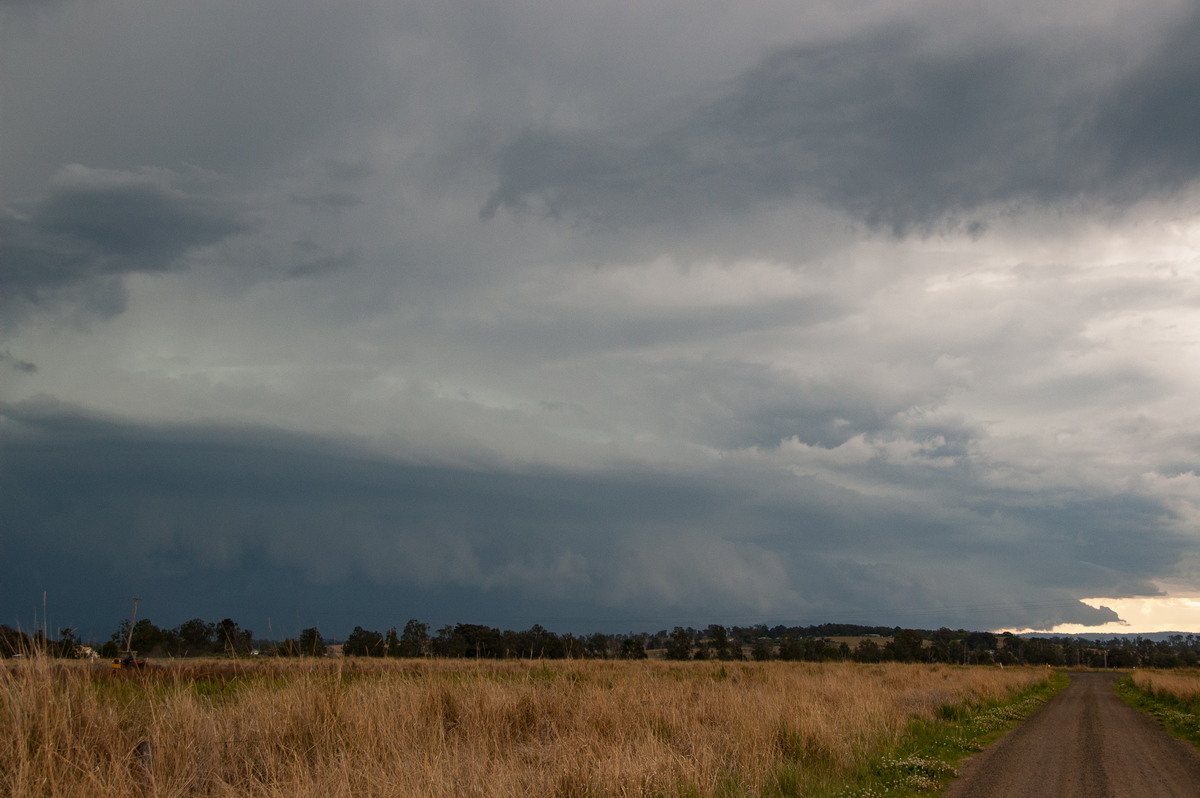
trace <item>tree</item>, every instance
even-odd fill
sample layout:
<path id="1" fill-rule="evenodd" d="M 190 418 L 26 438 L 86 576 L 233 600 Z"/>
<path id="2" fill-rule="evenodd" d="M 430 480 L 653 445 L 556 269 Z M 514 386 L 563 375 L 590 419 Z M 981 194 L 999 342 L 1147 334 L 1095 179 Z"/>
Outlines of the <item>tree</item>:
<path id="1" fill-rule="evenodd" d="M 754 641 L 751 656 L 756 661 L 770 661 L 774 656 L 774 647 L 770 639 L 765 637 L 760 637 Z"/>
<path id="2" fill-rule="evenodd" d="M 316 626 L 301 631 L 297 642 L 300 656 L 325 656 L 326 652 L 326 645 Z"/>
<path id="3" fill-rule="evenodd" d="M 239 624 L 229 618 L 225 618 L 216 624 L 214 628 L 214 639 L 213 646 L 215 652 L 225 652 L 236 655 L 248 655 L 253 648 L 253 641 L 252 631 L 248 629 L 244 630 L 240 628 Z"/>
<path id="4" fill-rule="evenodd" d="M 890 650 L 891 658 L 901 662 L 911 662 L 923 659 L 923 639 L 919 633 L 913 630 L 899 629 L 895 633 L 892 641 L 885 646 L 885 650 Z"/>
<path id="5" fill-rule="evenodd" d="M 72 658 L 76 657 L 76 652 L 79 642 L 75 634 L 75 628 L 60 628 L 59 639 L 50 649 L 51 653 L 55 656 L 65 658 Z"/>
<path id="6" fill-rule="evenodd" d="M 789 634 L 780 638 L 778 650 L 778 659 L 785 661 L 794 661 L 803 659 L 803 647 L 797 639 Z"/>
<path id="7" fill-rule="evenodd" d="M 581 637 L 577 637 L 571 633 L 566 633 L 560 637 L 563 656 L 570 659 L 580 658 L 585 656 L 585 640 Z"/>
<path id="8" fill-rule="evenodd" d="M 398 656 L 407 657 L 421 657 L 429 653 L 430 642 L 427 625 L 414 619 L 410 619 L 406 624 L 399 639 Z"/>
<path id="9" fill-rule="evenodd" d="M 0 625 L 0 657 L 11 657 L 17 654 L 26 654 L 31 650 L 29 637 L 23 632 L 6 625 Z"/>
<path id="10" fill-rule="evenodd" d="M 457 634 L 457 627 L 449 624 L 438 629 L 436 637 L 431 642 L 431 647 L 434 654 L 441 657 L 464 657 L 467 647 L 467 642 L 461 635 Z"/>
<path id="11" fill-rule="evenodd" d="M 707 632 L 708 642 L 709 648 L 713 657 L 723 660 L 727 660 L 731 659 L 730 646 L 730 641 L 725 626 L 713 624 L 708 627 Z"/>
<path id="12" fill-rule="evenodd" d="M 460 624 L 441 628 L 434 643 L 435 652 L 440 656 L 478 658 L 499 658 L 504 655 L 503 639 L 499 630 L 479 624 Z M 513 642 L 519 649 L 524 644 Z"/>
<path id="13" fill-rule="evenodd" d="M 593 633 L 586 638 L 584 646 L 585 656 L 593 658 L 606 659 L 609 657 L 609 649 L 610 639 L 607 635 L 600 633 Z"/>
<path id="14" fill-rule="evenodd" d="M 360 626 L 356 626 L 341 648 L 345 656 L 383 656 L 385 652 L 384 639 L 380 633 L 373 631 L 365 630 Z"/>
<path id="15" fill-rule="evenodd" d="M 1065 665 L 1065 659 L 1060 645 L 1050 640 L 1042 638 L 1031 638 L 1023 641 L 1021 649 L 1021 659 L 1028 664 L 1043 664 L 1055 666 Z"/>
<path id="16" fill-rule="evenodd" d="M 642 636 L 632 635 L 622 639 L 619 655 L 621 659 L 647 659 L 648 655 L 645 649 L 644 640 Z"/>
<path id="17" fill-rule="evenodd" d="M 852 655 L 854 660 L 858 662 L 873 663 L 881 661 L 883 654 L 878 644 L 873 639 L 861 639 L 857 645 Z"/>
<path id="18" fill-rule="evenodd" d="M 144 654 L 162 653 L 166 648 L 168 641 L 168 635 L 162 630 L 157 627 L 147 618 L 139 620 L 134 624 L 132 637 L 129 633 L 129 622 L 123 620 L 118 629 L 113 635 L 110 642 L 114 643 L 119 651 L 126 651 L 127 642 L 130 650 Z"/>
<path id="19" fill-rule="evenodd" d="M 294 638 L 286 638 L 273 648 L 270 653 L 275 656 L 282 657 L 297 657 L 302 655 L 299 642 Z"/>
<path id="20" fill-rule="evenodd" d="M 1132 668 L 1138 665 L 1136 653 L 1132 648 L 1117 641 L 1113 641 L 1118 643 L 1114 646 L 1110 645 L 1107 658 L 1107 667 L 1112 668 Z"/>
<path id="21" fill-rule="evenodd" d="M 965 639 L 966 645 L 971 652 L 982 652 L 986 651 L 991 652 L 996 650 L 998 644 L 997 637 L 994 633 L 986 632 L 969 632 Z"/>
<path id="22" fill-rule="evenodd" d="M 173 630 L 172 653 L 179 656 L 193 656 L 207 653 L 211 651 L 215 637 L 213 624 L 206 622 L 199 618 L 194 618 L 181 624 Z"/>
<path id="23" fill-rule="evenodd" d="M 525 656 L 526 650 L 530 659 L 550 657 L 555 658 L 561 648 L 557 635 L 545 629 L 539 624 L 534 624 L 527 632 L 522 635 L 521 656 Z"/>
<path id="24" fill-rule="evenodd" d="M 666 647 L 665 658 L 673 660 L 686 660 L 691 658 L 692 654 L 692 639 L 690 634 L 681 627 L 676 627 L 668 638 Z"/>

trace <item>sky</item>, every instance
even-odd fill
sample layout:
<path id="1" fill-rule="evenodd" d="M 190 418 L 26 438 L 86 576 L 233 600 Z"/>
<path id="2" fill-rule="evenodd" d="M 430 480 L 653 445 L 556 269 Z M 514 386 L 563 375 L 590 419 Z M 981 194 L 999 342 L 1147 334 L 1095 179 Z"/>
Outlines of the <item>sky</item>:
<path id="1" fill-rule="evenodd" d="M 0 0 L 0 624 L 69 627 L 104 640 L 141 596 L 139 614 L 163 626 L 231 617 L 258 635 L 281 638 L 315 625 L 329 636 L 420 621 L 575 631 L 651 631 L 681 626 L 840 622 L 890 626 L 1200 632 L 1200 4 L 1178 0 L 938 1 L 488 0 Z"/>

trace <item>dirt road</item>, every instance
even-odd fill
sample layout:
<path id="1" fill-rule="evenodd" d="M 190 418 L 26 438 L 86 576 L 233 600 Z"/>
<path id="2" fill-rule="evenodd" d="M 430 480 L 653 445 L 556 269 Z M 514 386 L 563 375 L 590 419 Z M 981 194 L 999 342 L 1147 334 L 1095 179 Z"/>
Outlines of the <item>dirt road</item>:
<path id="1" fill-rule="evenodd" d="M 1133 798 L 1195 798 L 1200 795 L 1200 754 L 1190 745 L 1170 737 L 1150 719 L 1121 702 L 1112 688 L 1120 675 L 1103 673 L 1072 674 L 1070 685 L 998 743 L 963 763 L 959 777 L 944 794 L 946 798 Z"/>

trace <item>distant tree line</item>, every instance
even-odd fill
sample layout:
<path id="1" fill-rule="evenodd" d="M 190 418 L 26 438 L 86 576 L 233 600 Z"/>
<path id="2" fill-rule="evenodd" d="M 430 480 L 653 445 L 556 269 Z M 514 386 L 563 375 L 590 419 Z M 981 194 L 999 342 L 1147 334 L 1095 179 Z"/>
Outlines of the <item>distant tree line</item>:
<path id="1" fill-rule="evenodd" d="M 431 635 L 427 625 L 411 619 L 398 636 L 394 627 L 384 634 L 355 627 L 341 649 L 348 656 L 378 656 L 466 658 L 483 659 L 555 659 L 578 658 L 619 659 L 647 659 L 644 634 L 617 635 L 595 634 L 583 636 L 553 633 L 536 624 L 525 631 L 502 630 L 478 624 L 456 624 L 444 626 Z"/>
<path id="2" fill-rule="evenodd" d="M 484 659 L 562 659 L 567 658 L 705 660 L 915 662 L 1003 665 L 1036 664 L 1106 668 L 1155 667 L 1200 667 L 1200 635 L 1175 634 L 1159 641 L 1146 637 L 1114 637 L 1105 641 L 1073 637 L 1033 637 L 949 629 L 926 630 L 835 624 L 796 627 L 755 625 L 750 627 L 710 625 L 703 629 L 677 627 L 652 633 L 561 635 L 536 625 L 525 631 L 502 630 L 484 625 L 457 623 L 431 632 L 427 624 L 414 619 L 380 633 L 357 626 L 341 644 L 325 640 L 316 626 L 280 642 L 254 639 L 250 630 L 227 618 L 214 624 L 196 618 L 169 629 L 161 629 L 145 618 L 131 626 L 124 620 L 108 641 L 93 649 L 98 656 L 116 657 L 128 647 L 144 656 L 181 657 L 224 655 L 304 656 L 417 657 Z M 87 650 L 71 629 L 62 629 L 53 641 L 41 631 L 30 634 L 0 624 L 0 657 L 41 649 L 52 656 L 74 657 Z"/>
<path id="3" fill-rule="evenodd" d="M 94 641 L 86 645 L 76 637 L 73 629 L 61 629 L 57 640 L 48 640 L 42 630 L 29 634 L 6 625 L 0 625 L 0 655 L 9 656 L 37 650 L 61 657 L 77 657 L 89 650 L 99 656 L 116 657 L 127 649 L 143 655 L 177 657 L 250 654 L 252 647 L 252 632 L 241 628 L 238 623 L 228 618 L 216 623 L 210 623 L 197 618 L 185 622 L 174 628 L 161 629 L 148 619 L 139 620 L 133 624 L 131 636 L 129 620 L 122 621 L 109 640 L 97 645 Z"/>
<path id="4" fill-rule="evenodd" d="M 1175 634 L 1159 641 L 1139 636 L 1095 640 L 1066 636 L 1028 636 L 951 629 L 925 630 L 833 624 L 806 627 L 723 627 L 713 624 L 703 630 L 676 627 L 670 634 L 660 632 L 656 637 L 666 636 L 663 655 L 669 659 L 729 659 L 882 662 L 886 661 L 1016 665 L 1033 664 L 1103 668 L 1153 667 L 1162 668 L 1200 666 L 1200 635 Z M 855 638 L 853 645 L 844 638 Z"/>
<path id="5" fill-rule="evenodd" d="M 195 617 L 170 629 L 160 629 L 149 619 L 138 620 L 133 626 L 131 636 L 129 621 L 122 621 L 116 632 L 96 652 L 102 656 L 116 656 L 127 647 L 145 656 L 193 657 L 224 654 L 235 655 L 249 654 L 252 649 L 252 632 L 248 629 L 243 629 L 232 619 L 226 618 L 216 623 L 211 623 Z"/>

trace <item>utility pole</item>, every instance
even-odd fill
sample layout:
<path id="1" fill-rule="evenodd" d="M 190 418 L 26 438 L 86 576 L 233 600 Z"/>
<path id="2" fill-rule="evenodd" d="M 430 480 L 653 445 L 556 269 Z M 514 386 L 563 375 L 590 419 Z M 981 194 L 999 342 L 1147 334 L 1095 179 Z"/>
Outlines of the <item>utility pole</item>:
<path id="1" fill-rule="evenodd" d="M 140 600 L 140 596 L 133 596 L 133 607 L 131 616 L 130 625 L 127 641 L 126 651 L 130 653 L 138 604 Z"/>

